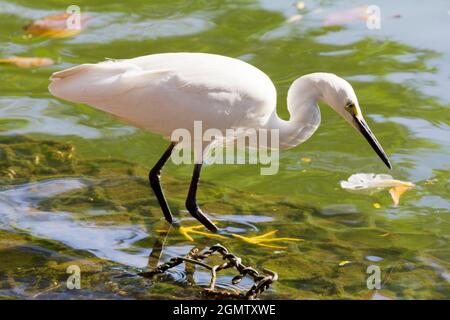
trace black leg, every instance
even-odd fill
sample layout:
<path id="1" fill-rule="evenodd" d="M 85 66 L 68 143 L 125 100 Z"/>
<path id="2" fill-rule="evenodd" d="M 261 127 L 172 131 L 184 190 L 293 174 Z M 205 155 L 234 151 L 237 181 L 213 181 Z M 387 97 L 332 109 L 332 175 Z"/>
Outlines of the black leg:
<path id="1" fill-rule="evenodd" d="M 194 170 L 188 194 L 186 201 L 186 207 L 190 214 L 194 217 L 200 222 L 208 229 L 213 232 L 217 232 L 219 230 L 212 221 L 207 217 L 204 214 L 199 207 L 196 200 L 196 195 L 202 164 L 195 164 Z"/>
<path id="2" fill-rule="evenodd" d="M 157 198 L 166 220 L 170 223 L 174 221 L 169 207 L 166 200 L 160 184 L 160 176 L 161 170 L 164 165 L 171 155 L 172 151 L 176 144 L 172 142 L 168 148 L 152 169 L 150 170 L 149 175 L 149 179 L 150 185 L 154 193 Z"/>

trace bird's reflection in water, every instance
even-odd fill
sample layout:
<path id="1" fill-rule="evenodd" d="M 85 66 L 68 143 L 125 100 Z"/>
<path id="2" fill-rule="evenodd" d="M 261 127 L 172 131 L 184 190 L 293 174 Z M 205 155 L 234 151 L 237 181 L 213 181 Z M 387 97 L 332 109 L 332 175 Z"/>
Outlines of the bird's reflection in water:
<path id="1" fill-rule="evenodd" d="M 222 253 L 221 259 L 214 267 L 201 258 L 197 259 L 195 254 L 206 252 L 212 247 L 219 243 L 228 245 L 234 242 L 244 241 L 246 246 L 253 245 L 269 248 L 284 249 L 288 247 L 284 246 L 268 244 L 274 242 L 294 242 L 301 241 L 301 239 L 284 237 L 280 238 L 271 237 L 276 233 L 276 229 L 260 235 L 248 236 L 248 226 L 252 230 L 259 231 L 258 227 L 247 221 L 244 226 L 241 221 L 225 222 L 221 234 L 210 233 L 198 230 L 197 226 L 183 226 L 189 224 L 185 220 L 182 225 L 178 224 L 172 225 L 167 229 L 161 230 L 157 229 L 153 242 L 152 248 L 149 254 L 147 271 L 138 274 L 156 281 L 175 281 L 190 286 L 209 288 L 206 293 L 217 295 L 241 295 L 246 292 L 256 284 L 255 278 L 242 276 L 242 282 L 232 280 L 242 271 L 237 271 L 234 264 L 228 265 L 229 271 L 213 276 L 213 269 L 221 265 L 226 266 L 229 262 L 225 256 L 235 256 L 239 265 L 243 263 L 241 258 L 233 255 L 224 247 L 225 253 Z M 175 257 L 171 254 L 172 259 L 167 260 L 168 254 L 164 254 L 166 244 L 170 252 L 173 246 L 167 245 L 170 239 L 176 239 L 181 235 L 194 244 L 189 248 L 184 247 L 185 251 Z M 245 236 L 236 234 L 241 227 Z M 187 230 L 195 234 L 195 239 L 190 236 Z M 176 258 L 187 258 L 192 261 L 183 261 Z M 273 276 L 277 277 L 275 273 L 270 272 Z M 242 268 L 248 268 L 243 264 Z M 265 271 L 266 276 L 268 271 Z"/>
<path id="2" fill-rule="evenodd" d="M 263 269 L 263 272 L 259 272 L 254 268 L 243 263 L 241 258 L 230 251 L 220 243 L 207 248 L 204 238 L 200 242 L 201 246 L 205 250 L 201 250 L 196 246 L 189 250 L 188 254 L 183 257 L 175 257 L 164 263 L 160 264 L 162 254 L 167 237 L 171 229 L 162 231 L 159 236 L 155 238 L 154 245 L 149 256 L 148 272 L 140 273 L 141 276 L 149 278 L 164 274 L 170 269 L 179 265 L 184 264 L 184 268 L 185 282 L 191 287 L 203 287 L 202 295 L 205 295 L 214 298 L 254 299 L 270 287 L 271 284 L 278 279 L 278 274 L 268 269 Z M 197 264 L 209 271 L 208 287 L 205 287 L 205 281 L 200 281 L 195 277 Z M 215 254 L 222 258 L 218 264 L 210 264 L 206 262 L 208 258 Z M 227 269 L 235 274 L 233 276 L 221 274 L 219 279 L 218 271 L 219 272 Z M 296 241 L 299 239 L 285 238 L 276 238 L 275 241 Z M 273 234 L 273 231 L 254 238 L 260 239 L 264 239 Z M 160 277 L 159 280 L 167 280 L 167 277 Z M 209 238 L 216 238 L 216 235 Z M 226 239 L 228 239 L 224 236 L 220 236 Z"/>
<path id="3" fill-rule="evenodd" d="M 148 258 L 147 270 L 153 270 L 163 263 L 163 259 L 165 246 L 168 241 L 168 239 L 171 235 L 175 235 L 180 232 L 180 228 L 184 228 L 176 223 L 175 226 L 170 225 L 168 229 L 158 229 L 154 238 L 153 244 Z M 169 272 L 172 274 L 171 278 L 175 278 L 176 282 L 177 281 L 181 280 L 189 285 L 197 285 L 194 275 L 197 269 L 195 265 L 187 263 L 183 263 L 180 265 L 184 265 L 183 274 L 180 279 L 174 274 L 173 269 Z M 196 248 L 200 251 L 206 248 L 209 241 L 209 239 L 205 238 L 201 238 L 195 240 L 195 245 L 185 252 L 184 256 L 188 254 L 188 252 L 195 248 Z M 162 274 L 158 274 L 151 277 L 154 279 L 159 280 L 167 280 L 167 275 Z M 145 276 L 145 272 L 140 274 Z"/>
<path id="4" fill-rule="evenodd" d="M 168 230 L 163 230 L 157 234 L 153 243 L 152 248 L 149 255 L 147 267 L 148 269 L 152 269 L 156 268 L 159 264 L 162 254 L 167 237 L 170 231 L 170 227 Z"/>

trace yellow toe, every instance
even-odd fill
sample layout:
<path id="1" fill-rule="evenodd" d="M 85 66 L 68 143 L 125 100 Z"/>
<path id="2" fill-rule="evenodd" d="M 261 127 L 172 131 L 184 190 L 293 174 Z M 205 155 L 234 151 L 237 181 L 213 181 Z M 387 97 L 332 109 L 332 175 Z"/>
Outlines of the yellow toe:
<path id="1" fill-rule="evenodd" d="M 182 226 L 178 228 L 179 233 L 184 236 L 187 240 L 192 241 L 194 241 L 193 237 L 189 234 L 195 234 L 203 236 L 210 238 L 223 239 L 227 239 L 226 237 L 221 235 L 202 231 L 196 229 L 200 229 L 205 227 L 202 225 L 198 225 L 196 226 L 184 227 Z"/>
<path id="2" fill-rule="evenodd" d="M 245 242 L 248 243 L 264 247 L 272 248 L 277 249 L 284 249 L 288 247 L 286 246 L 282 246 L 273 244 L 269 244 L 269 243 L 278 242 L 295 242 L 304 241 L 303 239 L 295 238 L 284 237 L 278 238 L 268 238 L 274 234 L 279 230 L 275 230 L 258 236 L 248 237 L 236 234 L 232 234 L 232 236 Z"/>

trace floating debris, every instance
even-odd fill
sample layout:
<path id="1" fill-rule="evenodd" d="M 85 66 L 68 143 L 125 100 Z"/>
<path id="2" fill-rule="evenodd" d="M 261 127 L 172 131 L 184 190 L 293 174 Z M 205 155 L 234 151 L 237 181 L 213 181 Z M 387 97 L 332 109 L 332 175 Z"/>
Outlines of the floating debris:
<path id="1" fill-rule="evenodd" d="M 288 23 L 296 23 L 301 20 L 303 19 L 303 15 L 299 14 L 295 14 L 297 15 L 294 15 L 290 17 L 285 21 Z"/>
<path id="2" fill-rule="evenodd" d="M 140 273 L 142 277 L 150 278 L 156 275 L 161 274 L 174 267 L 182 263 L 198 265 L 211 271 L 211 280 L 208 288 L 203 289 L 203 295 L 218 299 L 245 299 L 252 300 L 258 298 L 263 292 L 269 288 L 272 283 L 278 279 L 277 273 L 267 269 L 263 270 L 265 274 L 261 274 L 256 270 L 241 263 L 241 259 L 230 252 L 223 245 L 217 244 L 202 252 L 199 252 L 198 248 L 194 248 L 184 257 L 174 257 L 167 262 L 158 266 L 151 271 Z M 231 281 L 233 285 L 238 284 L 244 277 L 248 276 L 253 279 L 254 284 L 246 293 L 240 292 L 232 292 L 223 290 L 219 290 L 215 288 L 217 277 L 217 273 L 228 268 L 235 268 L 239 274 L 233 277 Z M 205 263 L 204 261 L 215 253 L 219 253 L 225 262 L 221 264 L 212 266 Z"/>
<path id="3" fill-rule="evenodd" d="M 358 173 L 350 176 L 347 181 L 341 181 L 341 187 L 345 189 L 357 190 L 366 189 L 377 189 L 389 187 L 394 187 L 401 186 L 412 187 L 416 186 L 413 183 L 394 179 L 391 175 L 384 174 L 364 173 Z"/>
<path id="4" fill-rule="evenodd" d="M 4 58 L 0 59 L 0 63 L 4 64 L 8 64 L 15 65 L 21 68 L 29 68 L 38 67 L 49 66 L 55 64 L 55 63 L 52 59 L 48 58 L 28 57 L 12 57 L 8 58 Z"/>
<path id="5" fill-rule="evenodd" d="M 313 160 L 311 158 L 307 157 L 303 157 L 300 159 L 302 162 L 309 163 Z"/>
<path id="6" fill-rule="evenodd" d="M 60 14 L 47 16 L 41 19 L 34 21 L 28 25 L 24 27 L 25 30 L 28 35 L 36 36 L 40 36 L 54 38 L 64 38 L 73 36 L 79 34 L 85 27 L 89 18 L 89 17 L 83 14 L 80 14 L 79 21 L 79 26 L 74 27 L 70 26 L 70 19 L 73 19 L 72 15 L 67 13 Z"/>
<path id="7" fill-rule="evenodd" d="M 348 190 L 357 191 L 363 191 L 376 192 L 382 190 L 386 188 L 390 188 L 389 192 L 393 200 L 394 206 L 398 205 L 401 195 L 407 191 L 416 186 L 411 182 L 403 181 L 394 179 L 391 175 L 384 174 L 364 173 L 353 174 L 353 175 L 349 177 L 347 181 L 341 181 L 340 183 L 341 187 Z M 380 208 L 378 203 L 376 207 L 374 203 L 374 208 Z"/>
<path id="8" fill-rule="evenodd" d="M 351 261 L 345 260 L 343 262 L 342 260 L 339 264 L 340 267 L 342 267 L 351 263 Z"/>

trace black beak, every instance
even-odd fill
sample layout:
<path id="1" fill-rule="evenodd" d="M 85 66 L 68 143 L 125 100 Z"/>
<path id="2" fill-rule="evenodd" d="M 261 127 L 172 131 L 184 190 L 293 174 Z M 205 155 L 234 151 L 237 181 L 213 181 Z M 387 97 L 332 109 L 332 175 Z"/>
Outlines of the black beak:
<path id="1" fill-rule="evenodd" d="M 356 116 L 353 116 L 357 126 L 357 128 L 369 143 L 374 150 L 389 169 L 393 169 L 390 162 L 385 152 L 375 136 L 372 132 L 367 124 L 363 118 L 360 118 Z"/>

